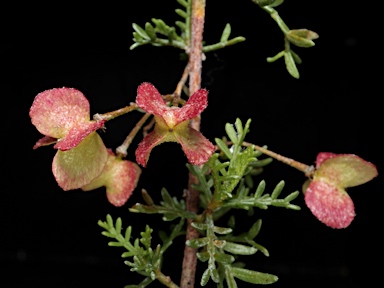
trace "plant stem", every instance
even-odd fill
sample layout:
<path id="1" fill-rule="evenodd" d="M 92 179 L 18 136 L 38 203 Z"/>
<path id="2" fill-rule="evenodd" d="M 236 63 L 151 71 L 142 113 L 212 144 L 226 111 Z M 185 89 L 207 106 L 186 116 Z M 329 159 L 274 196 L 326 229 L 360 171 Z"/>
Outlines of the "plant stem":
<path id="1" fill-rule="evenodd" d="M 93 117 L 94 120 L 106 120 L 108 121 L 113 119 L 117 117 L 125 114 L 137 109 L 138 108 L 136 104 L 135 103 L 131 103 L 131 105 L 127 106 L 111 112 L 109 112 L 102 114 L 95 114 Z"/>
<path id="2" fill-rule="evenodd" d="M 262 147 L 245 141 L 241 144 L 246 147 L 252 146 L 257 150 L 258 150 L 264 154 L 269 156 L 300 171 L 304 173 L 307 177 L 312 177 L 313 173 L 315 170 L 314 166 L 305 164 L 279 154 L 267 149 L 268 148 Z M 227 145 L 233 145 L 233 142 L 229 141 L 228 140 Z"/>
<path id="3" fill-rule="evenodd" d="M 181 95 L 181 92 L 188 78 L 190 69 L 189 68 L 189 63 L 188 63 L 184 70 L 184 71 L 180 80 L 173 94 L 173 105 L 176 106 L 179 104 Z M 188 96 L 190 96 L 189 94 Z"/>
<path id="4" fill-rule="evenodd" d="M 254 145 L 255 149 L 275 159 L 292 167 L 297 169 L 302 172 L 307 176 L 310 177 L 313 172 L 314 168 L 313 167 L 290 158 L 281 155 L 267 149 L 263 147 L 257 146 L 259 145 Z"/>
<path id="5" fill-rule="evenodd" d="M 137 133 L 144 124 L 147 119 L 152 115 L 148 113 L 146 113 L 137 123 L 133 129 L 131 131 L 122 144 L 116 148 L 116 153 L 119 157 L 123 158 L 127 156 L 127 150 L 133 139 L 136 135 Z"/>
<path id="6" fill-rule="evenodd" d="M 191 27 L 191 35 L 189 62 L 189 90 L 191 95 L 199 89 L 201 84 L 202 54 L 202 48 L 203 32 L 205 16 L 205 0 L 192 0 Z M 196 249 L 190 247 L 186 245 L 184 251 L 184 256 L 182 266 L 181 284 L 180 285 L 181 288 L 193 288 L 195 283 L 196 266 L 197 264 Z M 199 192 L 192 188 L 193 184 L 198 184 L 198 179 L 191 173 L 189 173 L 188 187 L 186 195 L 186 200 L 187 210 L 193 212 L 197 213 L 199 206 Z M 191 220 L 187 220 L 186 240 L 198 238 L 199 234 L 191 225 Z M 191 123 L 191 127 L 199 131 L 201 119 L 199 114 Z"/>
<path id="7" fill-rule="evenodd" d="M 165 275 L 158 269 L 157 269 L 154 271 L 156 275 L 156 279 L 166 286 L 172 288 L 180 288 L 174 283 L 173 283 L 170 277 Z"/>

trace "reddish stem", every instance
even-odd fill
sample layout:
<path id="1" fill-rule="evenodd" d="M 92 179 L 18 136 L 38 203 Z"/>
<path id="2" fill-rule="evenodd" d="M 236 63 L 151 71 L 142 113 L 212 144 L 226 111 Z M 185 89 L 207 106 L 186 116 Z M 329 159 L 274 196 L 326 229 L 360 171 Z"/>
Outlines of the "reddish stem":
<path id="1" fill-rule="evenodd" d="M 202 54 L 202 46 L 205 11 L 205 0 L 192 0 L 191 31 L 191 37 L 189 61 L 189 90 L 191 95 L 199 89 L 201 84 Z M 185 245 L 180 288 L 191 288 L 195 286 L 195 279 L 197 259 L 196 254 L 197 250 Z M 186 195 L 187 211 L 198 212 L 199 204 L 199 192 L 192 188 L 192 184 L 198 184 L 198 179 L 191 173 L 189 173 L 188 188 Z M 199 237 L 199 233 L 191 225 L 190 219 L 187 223 L 186 240 L 194 239 Z M 191 123 L 191 127 L 199 131 L 200 129 L 201 118 L 199 114 Z"/>

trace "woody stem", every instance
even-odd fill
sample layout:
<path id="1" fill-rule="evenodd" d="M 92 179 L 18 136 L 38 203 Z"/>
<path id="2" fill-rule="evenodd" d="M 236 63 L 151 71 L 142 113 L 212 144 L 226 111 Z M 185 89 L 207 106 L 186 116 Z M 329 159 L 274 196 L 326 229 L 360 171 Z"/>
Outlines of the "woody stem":
<path id="1" fill-rule="evenodd" d="M 192 0 L 191 27 L 190 49 L 189 62 L 189 90 L 191 95 L 199 89 L 201 84 L 202 54 L 202 45 L 204 24 L 205 12 L 205 0 Z M 196 254 L 197 250 L 185 245 L 182 267 L 182 271 L 180 287 L 183 288 L 191 288 L 195 286 L 195 278 L 197 259 Z M 188 187 L 186 195 L 186 200 L 187 210 L 193 212 L 197 213 L 199 205 L 199 192 L 192 188 L 193 184 L 198 184 L 198 179 L 191 173 L 189 173 Z M 199 237 L 199 233 L 191 225 L 191 220 L 187 220 L 186 240 L 194 239 Z M 191 123 L 191 127 L 199 131 L 200 129 L 201 118 L 199 114 Z"/>

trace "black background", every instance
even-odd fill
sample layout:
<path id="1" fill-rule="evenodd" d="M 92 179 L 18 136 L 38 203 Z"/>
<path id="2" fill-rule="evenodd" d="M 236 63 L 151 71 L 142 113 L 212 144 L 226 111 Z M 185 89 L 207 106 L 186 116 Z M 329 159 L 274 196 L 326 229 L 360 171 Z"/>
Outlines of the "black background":
<path id="1" fill-rule="evenodd" d="M 91 103 L 91 114 L 108 112 L 125 106 L 135 100 L 137 86 L 144 81 L 153 83 L 163 95 L 173 92 L 185 66 L 179 58 L 181 50 L 169 47 L 142 46 L 131 51 L 132 23 L 143 25 L 152 18 L 161 18 L 170 25 L 181 18 L 173 12 L 179 5 L 174 1 L 142 1 L 134 4 L 75 6 L 66 5 L 19 7 L 9 8 L 0 50 L 2 75 L 1 82 L 3 105 L 3 153 L 2 158 L 3 196 L 1 202 L 1 233 L 0 258 L 2 265 L 1 287 L 121 287 L 139 282 L 141 277 L 131 272 L 120 257 L 123 249 L 107 247 L 108 239 L 101 235 L 97 222 L 109 213 L 123 219 L 123 226 L 133 225 L 135 237 L 148 224 L 157 230 L 163 222 L 155 215 L 129 214 L 128 207 L 141 200 L 140 189 L 146 188 L 155 200 L 159 200 L 160 189 L 165 186 L 171 194 L 180 197 L 187 184 L 186 158 L 177 143 L 168 143 L 155 148 L 138 184 L 136 192 L 122 208 L 117 208 L 108 203 L 103 189 L 85 193 L 79 190 L 64 192 L 57 185 L 50 170 L 55 149 L 44 147 L 33 151 L 32 146 L 41 136 L 30 121 L 28 112 L 36 93 L 56 87 L 74 87 L 83 92 Z M 352 153 L 376 164 L 380 174 L 384 166 L 380 142 L 380 97 L 371 91 L 374 76 L 366 57 L 370 56 L 370 43 L 366 34 L 369 24 L 363 20 L 369 12 L 354 4 L 345 7 L 320 1 L 287 1 L 277 10 L 290 28 L 309 28 L 321 35 L 312 49 L 295 48 L 304 63 L 299 66 L 300 80 L 293 79 L 285 70 L 283 59 L 269 65 L 264 59 L 283 50 L 283 35 L 271 17 L 250 1 L 207 1 L 204 39 L 208 45 L 217 42 L 226 23 L 232 23 L 232 36 L 245 36 L 246 42 L 207 54 L 203 64 L 202 87 L 209 89 L 209 105 L 202 115 L 202 133 L 211 140 L 224 134 L 224 123 L 252 118 L 251 131 L 246 140 L 308 164 L 313 164 L 318 152 Z M 301 196 L 295 202 L 303 210 L 294 211 L 272 207 L 265 211 L 257 211 L 250 219 L 242 212 L 236 213 L 239 230 L 249 228 L 256 219 L 263 218 L 263 226 L 257 240 L 270 251 L 268 258 L 259 253 L 243 258 L 249 268 L 278 275 L 280 279 L 273 287 L 366 287 L 379 276 L 380 264 L 375 264 L 381 252 L 379 231 L 382 225 L 380 209 L 382 184 L 381 176 L 366 184 L 350 189 L 349 193 L 354 201 L 357 216 L 348 229 L 334 230 L 320 223 L 307 209 Z M 265 179 L 270 190 L 282 179 L 287 183 L 283 193 L 299 190 L 305 178 L 301 173 L 274 161 L 257 180 Z M 106 124 L 107 130 L 102 136 L 107 146 L 114 149 L 121 143 L 140 117 L 140 113 L 132 112 Z M 171 252 L 165 255 L 164 273 L 171 275 L 175 282 L 179 282 L 183 242 L 180 237 Z M 127 159 L 134 161 L 134 148 L 140 141 L 140 137 L 133 141 Z M 239 287 L 249 287 L 240 281 Z M 208 287 L 216 286 L 209 282 Z"/>

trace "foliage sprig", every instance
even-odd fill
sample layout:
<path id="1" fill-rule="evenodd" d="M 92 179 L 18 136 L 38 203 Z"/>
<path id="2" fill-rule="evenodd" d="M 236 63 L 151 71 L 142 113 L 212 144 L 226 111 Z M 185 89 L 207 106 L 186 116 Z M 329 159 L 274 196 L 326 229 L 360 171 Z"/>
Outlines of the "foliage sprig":
<path id="1" fill-rule="evenodd" d="M 187 219 L 196 219 L 196 214 L 192 212 L 186 210 L 185 200 L 181 199 L 180 202 L 176 197 L 172 197 L 166 189 L 162 187 L 161 193 L 163 201 L 160 201 L 160 205 L 155 205 L 152 199 L 146 190 L 142 190 L 142 195 L 144 200 L 145 200 L 147 205 L 142 204 L 138 203 L 132 206 L 129 210 L 134 213 L 140 213 L 153 214 L 157 213 L 159 214 L 163 214 L 163 221 L 171 221 L 179 217 Z"/>
<path id="2" fill-rule="evenodd" d="M 211 214 L 208 213 L 204 224 L 198 224 L 194 223 L 193 226 L 201 232 L 203 236 L 196 239 L 188 240 L 185 244 L 197 249 L 201 249 L 197 254 L 198 259 L 203 262 L 207 262 L 208 266 L 202 275 L 200 282 L 201 286 L 205 286 L 211 278 L 219 287 L 223 287 L 224 279 L 229 287 L 237 287 L 236 278 L 249 283 L 258 284 L 270 284 L 275 282 L 279 279 L 274 275 L 242 268 L 242 262 L 234 262 L 239 255 L 253 255 L 261 248 L 265 253 L 266 249 L 252 240 L 258 233 L 257 228 L 260 229 L 261 222 L 257 222 L 257 225 L 253 225 L 251 229 L 251 235 L 247 236 L 231 236 L 232 228 L 214 226 L 214 220 Z M 251 244 L 246 246 L 242 243 Z"/>
<path id="3" fill-rule="evenodd" d="M 278 25 L 284 35 L 284 50 L 283 50 L 272 57 L 268 57 L 267 60 L 270 63 L 275 61 L 282 57 L 284 57 L 286 68 L 291 76 L 297 79 L 300 77 L 298 69 L 296 64 L 301 64 L 302 62 L 301 58 L 291 49 L 291 43 L 298 47 L 306 48 L 313 47 L 315 44 L 313 40 L 317 39 L 319 36 L 316 32 L 306 29 L 289 29 L 274 7 L 280 6 L 285 0 L 251 0 L 255 3 L 272 17 Z"/>
<path id="4" fill-rule="evenodd" d="M 155 249 L 152 249 L 151 244 L 153 230 L 147 224 L 144 231 L 139 233 L 141 237 L 131 240 L 132 226 L 126 228 L 124 235 L 122 233 L 122 221 L 119 216 L 114 223 L 110 213 L 106 217 L 106 221 L 98 221 L 99 226 L 106 230 L 101 232 L 104 236 L 115 239 L 115 241 L 110 241 L 107 245 L 115 247 L 122 247 L 128 250 L 121 255 L 124 258 L 133 257 L 132 261 L 125 260 L 124 262 L 127 266 L 131 267 L 130 271 L 138 273 L 146 277 L 139 285 L 128 285 L 124 288 L 145 287 L 154 281 L 157 280 L 168 287 L 174 288 L 178 287 L 169 277 L 164 275 L 161 271 L 161 267 L 163 260 L 163 254 L 177 236 L 184 234 L 182 230 L 184 223 L 183 219 L 175 226 L 169 236 L 162 232 L 161 237 L 163 245 L 158 244 Z"/>
<path id="5" fill-rule="evenodd" d="M 132 50 L 139 46 L 150 44 L 154 46 L 172 46 L 184 50 L 188 55 L 189 53 L 191 28 L 191 12 L 192 0 L 176 0 L 182 7 L 175 10 L 176 14 L 181 17 L 184 21 L 174 21 L 178 29 L 174 26 L 169 26 L 161 19 L 152 18 L 151 21 L 154 23 L 146 22 L 144 28 L 135 23 L 131 24 L 134 30 L 133 37 L 134 44 L 130 45 L 130 50 Z M 231 34 L 231 27 L 229 23 L 227 23 L 223 31 L 219 42 L 214 44 L 208 45 L 203 44 L 203 51 L 204 53 L 216 50 L 245 41 L 244 37 L 240 36 L 230 39 L 229 38 Z"/>

